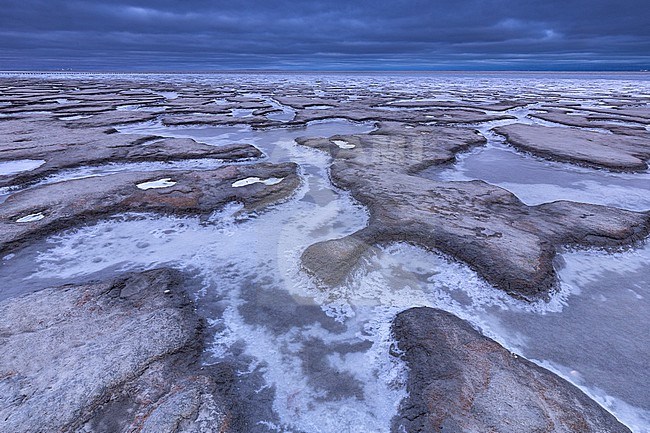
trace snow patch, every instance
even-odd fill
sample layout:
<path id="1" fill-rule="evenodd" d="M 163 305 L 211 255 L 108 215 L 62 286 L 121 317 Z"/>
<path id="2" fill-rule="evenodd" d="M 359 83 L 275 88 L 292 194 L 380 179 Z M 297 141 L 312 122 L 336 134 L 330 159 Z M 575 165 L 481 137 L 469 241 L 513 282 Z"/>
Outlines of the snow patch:
<path id="1" fill-rule="evenodd" d="M 354 144 L 351 144 L 346 141 L 342 140 L 332 140 L 332 142 L 340 148 L 345 149 L 352 149 L 356 147 Z"/>
<path id="2" fill-rule="evenodd" d="M 21 217 L 17 219 L 16 220 L 17 223 L 28 223 L 37 221 L 41 220 L 46 217 L 45 216 L 42 212 L 38 212 L 40 213 L 31 214 Z"/>
<path id="3" fill-rule="evenodd" d="M 138 188 L 142 190 L 165 188 L 169 187 L 174 186 L 177 182 L 171 180 L 171 178 L 164 178 L 154 181 L 144 182 L 136 185 Z"/>
<path id="4" fill-rule="evenodd" d="M 231 185 L 236 188 L 246 186 L 257 183 L 262 183 L 266 185 L 274 185 L 279 183 L 285 178 L 277 178 L 273 177 L 265 179 L 261 179 L 258 177 L 249 177 L 244 179 L 238 180 Z"/>

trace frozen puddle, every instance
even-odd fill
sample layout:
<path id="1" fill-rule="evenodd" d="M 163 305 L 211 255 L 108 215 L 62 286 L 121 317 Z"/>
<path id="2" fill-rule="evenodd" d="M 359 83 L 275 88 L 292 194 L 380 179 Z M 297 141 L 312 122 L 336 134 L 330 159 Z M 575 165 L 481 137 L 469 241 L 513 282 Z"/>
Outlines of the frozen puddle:
<path id="1" fill-rule="evenodd" d="M 178 98 L 179 96 L 180 95 L 176 92 L 172 91 L 163 91 L 159 92 L 152 92 L 159 95 L 163 97 L 168 100 L 173 100 Z"/>
<path id="2" fill-rule="evenodd" d="M 348 143 L 347 141 L 341 140 L 332 140 L 333 143 L 340 148 L 345 149 L 351 149 L 355 148 L 355 145 L 353 144 Z"/>
<path id="3" fill-rule="evenodd" d="M 563 376 L 580 387 L 637 433 L 650 433 L 650 395 L 647 391 L 650 375 L 647 365 L 650 354 L 650 347 L 647 343 L 650 325 L 650 245 L 614 254 L 601 251 L 576 251 L 563 254 L 560 275 L 563 293 L 555 310 L 540 315 L 521 307 L 489 310 L 491 327 L 498 330 L 510 347 L 515 347 L 527 357 Z"/>
<path id="4" fill-rule="evenodd" d="M 433 168 L 425 170 L 421 175 L 428 178 L 447 181 L 456 181 L 481 180 L 505 188 L 514 194 L 527 205 L 535 205 L 560 200 L 565 200 L 612 206 L 637 211 L 650 210 L 650 173 L 617 173 L 601 170 L 579 167 L 571 164 L 548 161 L 519 152 L 503 144 L 501 140 L 494 135 L 486 134 L 489 140 L 488 145 L 458 156 L 455 164 L 445 168 Z"/>
<path id="5" fill-rule="evenodd" d="M 247 177 L 249 178 L 242 179 L 232 183 L 232 187 L 242 187 L 257 183 L 262 183 L 266 185 L 275 185 L 281 182 L 285 178 L 276 178 L 274 177 L 265 179 L 261 179 L 258 177 Z"/>
<path id="6" fill-rule="evenodd" d="M 11 175 L 25 171 L 33 170 L 41 166 L 47 162 L 44 160 L 36 160 L 24 159 L 26 160 L 4 161 L 0 161 L 0 176 Z"/>
<path id="7" fill-rule="evenodd" d="M 273 120 L 283 122 L 289 122 L 295 118 L 296 112 L 293 108 L 282 104 L 278 101 L 272 98 L 265 98 L 268 103 L 275 109 L 280 111 L 275 111 L 268 114 L 266 116 L 269 120 Z"/>
<path id="8" fill-rule="evenodd" d="M 231 110 L 231 115 L 236 118 L 244 118 L 253 117 L 253 113 L 257 110 L 251 109 L 244 109 L 236 108 Z"/>
<path id="9" fill-rule="evenodd" d="M 226 362 L 236 364 L 242 388 L 252 402 L 254 420 L 265 423 L 250 431 L 271 432 L 274 425 L 287 432 L 389 432 L 390 421 L 404 395 L 404 366 L 389 355 L 391 320 L 397 313 L 413 306 L 429 306 L 445 309 L 474 324 L 508 348 L 554 370 L 583 389 L 639 433 L 650 424 L 650 404 L 646 391 L 648 373 L 644 362 L 650 357 L 648 345 L 640 344 L 650 330 L 646 305 L 650 297 L 650 247 L 613 256 L 596 251 L 564 254 L 565 264 L 560 273 L 564 290 L 549 303 L 523 304 L 486 284 L 468 267 L 415 247 L 397 244 L 366 255 L 350 284 L 326 291 L 313 287 L 300 271 L 299 254 L 311 242 L 346 234 L 365 224 L 366 214 L 344 195 L 322 207 L 305 200 L 287 203 L 255 219 L 237 220 L 225 211 L 209 226 L 195 219 L 162 218 L 114 219 L 53 237 L 44 251 L 36 256 L 15 256 L 0 269 L 0 282 L 24 276 L 62 281 L 106 269 L 126 270 L 167 265 L 199 273 L 203 282 L 195 294 L 199 310 L 207 319 L 214 337 L 206 363 Z M 261 410 L 270 400 L 272 410 Z"/>
<path id="10" fill-rule="evenodd" d="M 17 223 L 26 223 L 35 222 L 41 220 L 46 217 L 42 214 L 44 213 L 40 212 L 38 213 L 32 214 L 21 217 L 17 219 L 16 220 Z"/>
<path id="11" fill-rule="evenodd" d="M 165 188 L 173 186 L 177 183 L 169 178 L 165 178 L 154 181 L 150 181 L 141 183 L 136 185 L 139 189 L 143 190 L 154 189 Z"/>

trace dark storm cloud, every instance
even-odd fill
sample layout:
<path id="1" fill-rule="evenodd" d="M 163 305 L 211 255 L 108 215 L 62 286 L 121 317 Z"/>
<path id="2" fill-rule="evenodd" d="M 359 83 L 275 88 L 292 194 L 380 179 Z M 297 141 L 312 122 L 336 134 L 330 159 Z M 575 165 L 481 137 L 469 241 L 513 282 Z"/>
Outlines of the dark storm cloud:
<path id="1" fill-rule="evenodd" d="M 0 69 L 32 68 L 209 70 L 247 68 L 300 69 L 528 69 L 647 69 L 650 62 L 650 22 L 646 0 L 578 0 L 548 1 L 462 0 L 445 2 L 435 1 L 310 1 L 254 0 L 247 1 L 169 0 L 122 0 L 110 1 L 80 0 L 4 0 L 0 6 Z"/>

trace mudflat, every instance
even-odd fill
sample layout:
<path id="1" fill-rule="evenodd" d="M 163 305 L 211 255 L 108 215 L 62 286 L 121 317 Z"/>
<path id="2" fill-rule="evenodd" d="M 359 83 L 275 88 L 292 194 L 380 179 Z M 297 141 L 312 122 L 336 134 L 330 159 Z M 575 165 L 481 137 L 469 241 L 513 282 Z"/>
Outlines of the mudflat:
<path id="1" fill-rule="evenodd" d="M 650 208 L 634 211 L 558 198 L 527 206 L 514 192 L 481 179 L 450 181 L 435 177 L 436 170 L 450 170 L 464 156 L 497 146 L 555 170 L 587 170 L 591 177 L 646 176 L 650 154 L 650 98 L 647 94 L 586 86 L 572 102 L 544 84 L 487 84 L 388 80 L 383 78 L 303 80 L 248 76 L 34 76 L 0 76 L 0 271 L 27 276 L 13 280 L 0 301 L 0 336 L 6 349 L 0 356 L 0 431 L 150 432 L 391 431 L 478 431 L 623 432 L 650 410 L 633 379 L 627 378 L 641 416 L 626 418 L 617 405 L 605 408 L 573 383 L 517 354 L 517 342 L 499 343 L 482 335 L 479 327 L 443 310 L 390 299 L 406 282 L 366 276 L 377 248 L 408 244 L 475 274 L 486 294 L 543 311 L 567 290 L 558 268 L 566 250 L 634 251 L 650 234 Z M 96 232 L 98 248 L 117 259 L 104 266 L 101 256 L 84 268 L 83 234 L 103 224 L 111 228 Z M 367 286 L 384 295 L 357 305 L 354 290 Z M 423 287 L 437 275 L 426 266 L 412 279 Z M 642 357 L 649 347 L 635 348 L 621 358 Z M 146 245 L 137 256 L 124 247 L 131 243 Z M 40 281 L 47 255 L 52 277 Z M 389 274 L 400 266 L 388 263 L 382 272 Z M 127 227 L 143 221 L 135 236 Z M 593 360 L 606 373 L 607 360 Z M 72 247 L 56 249 L 66 239 Z M 61 250 L 60 262 L 50 256 Z"/>

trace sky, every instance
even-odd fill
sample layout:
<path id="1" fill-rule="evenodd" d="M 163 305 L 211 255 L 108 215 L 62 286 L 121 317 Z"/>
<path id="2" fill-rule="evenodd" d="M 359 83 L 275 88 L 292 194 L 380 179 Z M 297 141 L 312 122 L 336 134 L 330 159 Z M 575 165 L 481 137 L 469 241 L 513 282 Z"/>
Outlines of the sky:
<path id="1" fill-rule="evenodd" d="M 1 0 L 0 5 L 0 70 L 195 71 L 213 71 L 251 69 L 274 70 L 631 70 L 650 69 L 650 5 L 647 0 L 537 0 L 533 1 L 479 0 L 371 0 L 326 1 L 322 0 L 113 0 Z"/>

